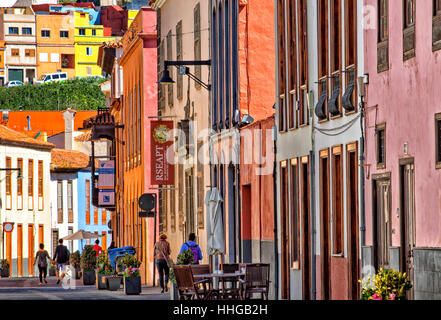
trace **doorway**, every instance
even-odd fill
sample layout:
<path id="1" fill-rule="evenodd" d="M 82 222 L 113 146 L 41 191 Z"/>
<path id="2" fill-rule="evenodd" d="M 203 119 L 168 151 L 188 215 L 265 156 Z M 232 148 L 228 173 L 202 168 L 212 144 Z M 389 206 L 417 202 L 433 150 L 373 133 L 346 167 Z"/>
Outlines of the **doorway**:
<path id="1" fill-rule="evenodd" d="M 391 241 L 391 229 L 390 218 L 391 196 L 390 173 L 381 175 L 373 176 L 373 226 L 374 247 L 374 264 L 376 271 L 381 268 L 388 269 L 390 265 L 390 258 L 389 249 Z"/>
<path id="2" fill-rule="evenodd" d="M 280 189 L 280 211 L 281 239 L 281 278 L 282 282 L 281 293 L 281 299 L 290 299 L 290 270 L 289 247 L 289 241 L 290 237 L 289 228 L 289 216 L 288 212 L 289 208 L 288 181 L 288 171 L 287 162 L 285 161 L 281 163 L 280 172 Z"/>
<path id="3" fill-rule="evenodd" d="M 303 157 L 301 167 L 301 204 L 302 226 L 302 239 L 303 243 L 302 248 L 302 280 L 303 300 L 311 300 L 311 272 L 310 274 L 311 261 L 310 250 L 311 252 L 310 237 L 310 202 L 309 163 L 309 157 Z"/>
<path id="4" fill-rule="evenodd" d="M 329 150 L 324 150 L 320 152 L 320 197 L 321 229 L 321 246 L 320 250 L 321 264 L 321 292 L 322 300 L 329 300 L 331 296 L 330 273 L 331 275 L 330 264 L 330 192 L 329 177 L 330 173 L 329 168 Z"/>
<path id="5" fill-rule="evenodd" d="M 413 252 L 416 244 L 415 229 L 415 204 L 414 183 L 415 179 L 414 166 L 414 158 L 406 159 L 400 160 L 400 191 L 401 241 L 401 269 L 407 273 L 409 279 L 413 284 L 414 280 L 414 269 Z M 414 298 L 414 291 L 413 288 L 407 292 L 407 297 L 409 300 Z"/>
<path id="6" fill-rule="evenodd" d="M 33 276 L 34 272 L 34 267 L 33 263 L 34 255 L 34 228 L 33 224 L 29 224 L 28 227 L 28 276 Z"/>
<path id="7" fill-rule="evenodd" d="M 22 277 L 23 275 L 23 228 L 22 224 L 18 224 L 17 227 L 17 275 L 18 277 Z"/>
<path id="8" fill-rule="evenodd" d="M 348 252 L 348 267 L 349 283 L 348 298 L 351 300 L 356 300 L 359 298 L 360 286 L 358 281 L 360 276 L 359 237 L 358 198 L 358 159 L 357 161 L 358 151 L 357 144 L 355 143 L 347 146 L 347 216 L 348 230 L 347 234 Z"/>

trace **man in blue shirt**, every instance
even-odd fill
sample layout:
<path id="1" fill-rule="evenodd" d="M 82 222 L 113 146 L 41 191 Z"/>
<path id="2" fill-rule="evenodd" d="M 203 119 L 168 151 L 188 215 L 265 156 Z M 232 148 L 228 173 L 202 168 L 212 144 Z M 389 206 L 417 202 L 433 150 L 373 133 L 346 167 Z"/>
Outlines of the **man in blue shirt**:
<path id="1" fill-rule="evenodd" d="M 189 241 L 185 242 L 182 246 L 180 251 L 179 254 L 182 254 L 184 251 L 191 250 L 193 254 L 193 264 L 199 264 L 199 261 L 202 260 L 202 253 L 200 248 L 198 244 L 195 242 L 196 236 L 194 233 L 190 233 L 189 237 Z"/>

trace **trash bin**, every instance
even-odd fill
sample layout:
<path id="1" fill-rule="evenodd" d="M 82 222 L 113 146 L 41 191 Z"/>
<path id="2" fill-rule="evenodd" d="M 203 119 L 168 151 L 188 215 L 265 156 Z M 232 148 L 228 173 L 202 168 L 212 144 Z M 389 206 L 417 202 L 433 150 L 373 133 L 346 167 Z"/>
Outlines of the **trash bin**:
<path id="1" fill-rule="evenodd" d="M 116 270 L 117 270 L 117 261 L 119 257 L 124 257 L 126 253 L 130 255 L 134 255 L 136 253 L 136 249 L 135 248 L 131 246 L 126 246 L 128 247 L 123 247 L 119 248 L 111 249 L 108 250 L 108 255 L 111 262 L 112 267 Z"/>

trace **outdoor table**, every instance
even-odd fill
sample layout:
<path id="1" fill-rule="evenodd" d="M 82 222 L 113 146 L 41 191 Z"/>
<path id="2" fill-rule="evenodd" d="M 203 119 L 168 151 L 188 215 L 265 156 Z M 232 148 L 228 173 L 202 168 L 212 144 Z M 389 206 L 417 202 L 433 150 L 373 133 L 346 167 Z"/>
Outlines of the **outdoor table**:
<path id="1" fill-rule="evenodd" d="M 222 297 L 225 297 L 225 279 L 230 279 L 232 278 L 237 280 L 238 282 L 241 277 L 245 276 L 245 273 L 211 273 L 209 274 L 198 274 L 193 276 L 194 278 L 199 280 L 202 279 L 210 279 L 213 283 L 216 279 L 217 283 L 220 280 L 222 283 L 222 289 L 221 293 Z M 210 297 L 214 291 L 214 289 L 211 289 L 212 287 L 210 284 L 210 288 L 208 295 L 208 297 Z"/>

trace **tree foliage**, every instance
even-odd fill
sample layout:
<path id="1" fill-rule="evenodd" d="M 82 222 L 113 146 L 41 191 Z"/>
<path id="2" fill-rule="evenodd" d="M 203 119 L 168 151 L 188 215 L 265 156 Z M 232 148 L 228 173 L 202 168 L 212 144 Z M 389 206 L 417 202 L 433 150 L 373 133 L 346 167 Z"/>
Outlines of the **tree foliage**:
<path id="1" fill-rule="evenodd" d="M 77 110 L 95 110 L 99 107 L 104 107 L 106 99 L 98 84 L 102 83 L 106 79 L 96 78 L 82 78 L 80 79 L 70 80 L 63 82 L 56 82 L 40 85 L 34 85 L 30 84 L 14 87 L 0 87 L 0 108 L 10 110 L 19 110 L 20 105 L 25 110 L 63 110 L 70 108 Z"/>

